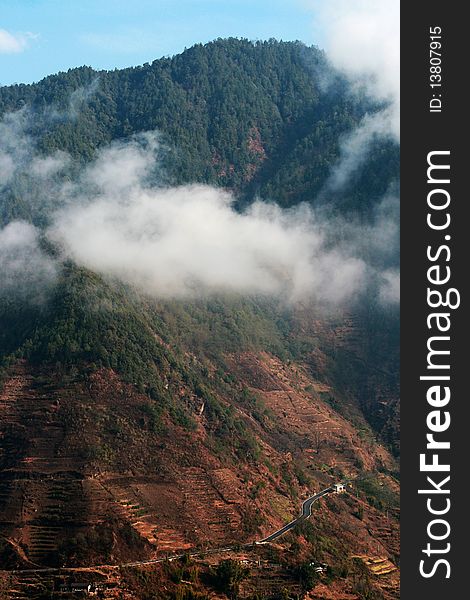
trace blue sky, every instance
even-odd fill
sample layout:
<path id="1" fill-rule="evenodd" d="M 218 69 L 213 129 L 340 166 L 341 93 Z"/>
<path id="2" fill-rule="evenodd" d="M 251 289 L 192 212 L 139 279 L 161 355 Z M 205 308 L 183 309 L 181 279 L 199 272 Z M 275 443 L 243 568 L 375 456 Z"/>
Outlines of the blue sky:
<path id="1" fill-rule="evenodd" d="M 218 37 L 236 36 L 252 39 L 266 39 L 272 37 L 287 40 L 299 39 L 307 43 L 322 45 L 314 26 L 313 14 L 305 0 L 0 0 L 0 85 L 36 81 L 51 73 L 82 65 L 89 65 L 98 69 L 110 69 L 141 64 L 163 56 L 175 54 L 198 42 L 206 42 Z"/>

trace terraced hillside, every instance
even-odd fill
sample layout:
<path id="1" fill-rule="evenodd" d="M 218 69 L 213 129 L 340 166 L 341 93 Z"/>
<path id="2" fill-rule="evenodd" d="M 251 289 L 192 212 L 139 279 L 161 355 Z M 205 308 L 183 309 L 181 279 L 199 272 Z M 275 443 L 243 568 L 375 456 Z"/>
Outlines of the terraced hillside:
<path id="1" fill-rule="evenodd" d="M 393 472 L 396 463 L 386 448 L 374 441 L 370 432 L 365 438 L 353 423 L 334 410 L 328 395 L 335 393 L 328 378 L 315 379 L 304 364 L 284 362 L 274 355 L 263 351 L 226 355 L 227 372 L 218 375 L 217 366 L 206 359 L 207 381 L 221 406 L 249 434 L 256 459 L 230 446 L 230 429 L 225 436 L 225 448 L 203 400 L 180 383 L 177 394 L 186 407 L 189 426 L 172 421 L 171 408 L 154 430 L 148 421 L 148 397 L 122 381 L 113 371 L 104 369 L 69 376 L 20 361 L 11 367 L 2 389 L 2 535 L 10 541 L 9 554 L 12 565 L 41 564 L 89 564 L 159 556 L 163 553 L 252 541 L 276 528 L 297 514 L 300 500 L 306 493 L 341 477 L 354 477 L 363 472 Z M 396 535 L 379 519 L 373 537 L 364 530 L 363 547 L 370 549 L 377 541 L 390 553 L 397 552 Z M 223 387 L 218 378 L 230 373 L 231 383 Z M 383 484 L 394 489 L 393 480 L 384 475 Z M 200 359 L 186 355 L 188 363 Z M 357 535 L 351 546 L 358 547 Z"/>

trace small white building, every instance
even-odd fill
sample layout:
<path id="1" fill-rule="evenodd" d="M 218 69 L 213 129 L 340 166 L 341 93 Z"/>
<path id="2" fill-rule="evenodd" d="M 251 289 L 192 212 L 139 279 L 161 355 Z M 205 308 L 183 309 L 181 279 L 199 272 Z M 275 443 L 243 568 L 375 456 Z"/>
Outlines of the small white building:
<path id="1" fill-rule="evenodd" d="M 337 493 L 342 493 L 346 491 L 346 485 L 342 483 L 337 483 L 333 485 L 334 492 Z"/>
<path id="2" fill-rule="evenodd" d="M 327 568 L 327 565 L 323 563 L 310 562 L 309 565 L 313 568 L 314 572 L 318 573 L 322 573 L 326 572 Z"/>

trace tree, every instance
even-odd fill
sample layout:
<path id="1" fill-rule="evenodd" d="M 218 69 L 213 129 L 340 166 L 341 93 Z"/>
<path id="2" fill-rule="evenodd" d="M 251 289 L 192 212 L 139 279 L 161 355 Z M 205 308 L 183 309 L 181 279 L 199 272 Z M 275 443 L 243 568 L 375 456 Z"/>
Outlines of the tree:
<path id="1" fill-rule="evenodd" d="M 227 559 L 220 562 L 215 569 L 214 578 L 214 585 L 221 591 L 227 594 L 231 598 L 237 598 L 238 596 L 240 583 L 249 576 L 249 569 L 243 565 L 240 561 L 229 559 Z"/>
<path id="2" fill-rule="evenodd" d="M 313 589 L 318 581 L 320 575 L 315 571 L 315 567 L 309 562 L 305 562 L 297 566 L 295 570 L 295 575 L 304 591 L 307 592 Z"/>

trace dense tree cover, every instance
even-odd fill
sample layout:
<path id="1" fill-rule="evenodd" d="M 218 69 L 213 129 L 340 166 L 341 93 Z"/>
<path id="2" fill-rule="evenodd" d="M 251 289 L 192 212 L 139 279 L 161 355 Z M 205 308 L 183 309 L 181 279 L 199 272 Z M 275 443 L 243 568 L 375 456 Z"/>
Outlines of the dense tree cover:
<path id="1" fill-rule="evenodd" d="M 253 43 L 246 40 L 226 39 L 204 45 L 199 44 L 172 58 L 163 58 L 139 67 L 105 72 L 83 67 L 48 77 L 36 84 L 0 87 L 0 116 L 28 105 L 35 110 L 31 133 L 39 137 L 39 149 L 46 154 L 62 149 L 81 161 L 90 159 L 100 145 L 143 131 L 158 131 L 165 150 L 163 160 L 165 177 L 173 183 L 206 182 L 236 189 L 244 203 L 259 195 L 288 206 L 304 201 L 315 203 L 339 154 L 342 136 L 353 128 L 365 113 L 378 109 L 365 99 L 350 93 L 347 83 L 330 68 L 322 50 L 296 42 L 278 42 L 274 40 Z M 353 190 L 349 189 L 347 194 L 335 191 L 334 200 L 342 209 L 367 210 L 387 189 L 398 173 L 398 148 L 392 143 L 381 143 L 373 152 L 367 167 L 358 174 Z M 1 207 L 5 219 L 21 214 L 28 218 L 28 211 L 22 204 L 21 193 L 15 192 L 8 209 Z M 331 203 L 334 198 L 327 195 L 322 201 Z"/>
<path id="2" fill-rule="evenodd" d="M 218 563 L 213 572 L 212 577 L 214 587 L 215 587 L 232 599 L 237 599 L 239 592 L 239 587 L 241 582 L 249 576 L 249 569 L 237 560 L 227 559 Z"/>

